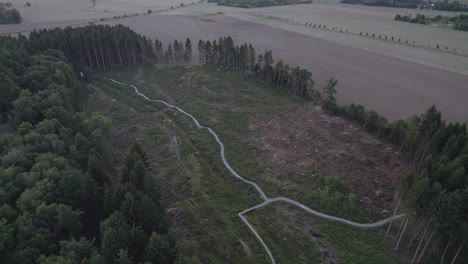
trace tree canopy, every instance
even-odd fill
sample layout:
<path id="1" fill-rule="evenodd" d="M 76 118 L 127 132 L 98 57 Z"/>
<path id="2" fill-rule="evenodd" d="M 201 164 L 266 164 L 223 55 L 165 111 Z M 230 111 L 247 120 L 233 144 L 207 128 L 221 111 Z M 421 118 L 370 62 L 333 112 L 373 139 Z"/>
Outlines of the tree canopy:
<path id="1" fill-rule="evenodd" d="M 122 170 L 116 172 L 113 165 L 113 149 L 111 144 L 112 120 L 97 113 L 82 112 L 82 99 L 88 91 L 84 82 L 80 81 L 75 68 L 81 69 L 81 62 L 75 49 L 60 45 L 68 42 L 74 33 L 84 34 L 76 37 L 86 42 L 98 29 L 105 33 L 127 31 L 119 26 L 112 28 L 91 26 L 89 30 L 83 29 L 75 31 L 71 29 L 36 32 L 29 39 L 23 38 L 0 37 L 0 97 L 1 123 L 7 122 L 11 132 L 0 134 L 0 263 L 129 263 L 174 263 L 186 256 L 179 256 L 176 246 L 176 239 L 170 232 L 172 227 L 160 203 L 157 175 L 147 170 L 148 163 L 145 152 L 135 144 L 129 151 Z M 143 61 L 143 57 L 135 61 L 133 55 L 122 54 L 122 61 L 131 64 Z M 129 43 L 134 34 L 129 33 L 121 38 L 119 43 Z M 86 60 L 92 67 L 99 67 L 97 60 Z M 94 55 L 95 45 L 92 50 L 83 51 Z M 58 36 L 65 37 L 63 42 L 59 41 Z"/>
<path id="2" fill-rule="evenodd" d="M 0 2 L 0 24 L 16 24 L 21 23 L 22 19 L 20 13 L 16 8 L 12 8 L 12 7 L 11 3 L 6 3 Z"/>

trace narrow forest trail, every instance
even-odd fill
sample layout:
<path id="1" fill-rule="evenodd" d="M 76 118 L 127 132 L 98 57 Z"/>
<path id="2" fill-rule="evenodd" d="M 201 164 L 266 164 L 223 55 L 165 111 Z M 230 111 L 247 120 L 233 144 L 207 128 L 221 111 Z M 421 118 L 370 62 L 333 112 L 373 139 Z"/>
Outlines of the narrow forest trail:
<path id="1" fill-rule="evenodd" d="M 111 81 L 118 84 L 132 87 L 136 94 L 148 101 L 161 103 L 170 108 L 176 109 L 176 110 L 192 119 L 192 120 L 199 129 L 207 129 L 212 135 L 220 147 L 220 157 L 225 167 L 233 176 L 254 187 L 262 199 L 263 202 L 238 213 L 238 215 L 242 220 L 246 224 L 262 245 L 269 256 L 272 264 L 277 263 L 270 250 L 256 230 L 253 225 L 250 224 L 244 215 L 247 213 L 275 202 L 284 202 L 298 207 L 309 213 L 322 218 L 342 223 L 361 228 L 373 228 L 382 226 L 396 219 L 402 218 L 406 214 L 400 214 L 372 223 L 358 223 L 342 218 L 322 213 L 310 208 L 300 202 L 284 197 L 269 198 L 259 186 L 255 182 L 245 179 L 236 172 L 227 161 L 225 157 L 225 147 L 217 134 L 209 127 L 201 125 L 197 119 L 192 115 L 179 107 L 168 103 L 162 100 L 152 99 L 141 93 L 135 85 L 123 83 L 110 78 L 100 77 L 99 78 Z"/>

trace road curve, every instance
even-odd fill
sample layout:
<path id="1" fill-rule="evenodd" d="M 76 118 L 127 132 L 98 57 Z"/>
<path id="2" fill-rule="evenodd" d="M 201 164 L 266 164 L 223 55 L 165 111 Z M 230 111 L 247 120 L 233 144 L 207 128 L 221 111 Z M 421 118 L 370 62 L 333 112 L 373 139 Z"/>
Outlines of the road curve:
<path id="1" fill-rule="evenodd" d="M 255 182 L 245 179 L 236 172 L 227 161 L 225 157 L 225 147 L 217 134 L 209 127 L 201 125 L 195 117 L 177 106 L 168 103 L 162 100 L 152 99 L 141 93 L 135 85 L 123 83 L 110 78 L 100 77 L 99 78 L 111 81 L 118 84 L 132 87 L 137 94 L 146 100 L 149 101 L 161 103 L 168 107 L 173 108 L 192 119 L 192 120 L 198 128 L 208 130 L 212 135 L 220 147 L 220 156 L 224 165 L 233 176 L 254 187 L 264 201 L 265 202 L 260 203 L 237 214 L 249 228 L 263 246 L 269 256 L 272 264 L 275 264 L 276 262 L 269 248 L 255 229 L 247 220 L 244 215 L 249 212 L 275 202 L 285 202 L 298 207 L 316 216 L 330 220 L 335 221 L 362 228 L 372 228 L 381 226 L 387 224 L 387 223 L 400 218 L 405 217 L 405 214 L 396 215 L 373 223 L 358 223 L 342 218 L 322 213 L 312 209 L 301 203 L 288 198 L 282 197 L 269 198 Z"/>

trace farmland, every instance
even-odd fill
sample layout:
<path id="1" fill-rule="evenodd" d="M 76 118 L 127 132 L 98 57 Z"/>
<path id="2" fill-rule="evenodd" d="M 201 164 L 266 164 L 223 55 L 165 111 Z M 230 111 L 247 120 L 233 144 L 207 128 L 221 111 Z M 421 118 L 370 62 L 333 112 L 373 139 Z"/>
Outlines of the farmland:
<path id="1" fill-rule="evenodd" d="M 468 42 L 468 34 L 461 32 L 455 32 L 446 29 L 435 27 L 425 27 L 421 25 L 403 25 L 393 20 L 396 14 L 412 15 L 414 17 L 418 13 L 431 16 L 453 14 L 448 12 L 418 10 L 397 8 L 386 8 L 362 6 L 344 5 L 327 5 L 314 4 L 307 5 L 280 7 L 271 7 L 259 9 L 253 9 L 252 12 L 256 11 L 267 14 L 289 18 L 302 23 L 308 22 L 314 24 L 320 24 L 325 25 L 329 28 L 335 27 L 357 33 L 362 32 L 372 33 L 389 36 L 393 36 L 405 40 L 407 39 L 423 45 L 437 44 L 458 49 L 466 49 L 468 54 L 468 49 L 466 45 Z"/>
<path id="2" fill-rule="evenodd" d="M 236 7 L 245 8 L 258 7 L 275 6 L 288 5 L 299 4 L 312 3 L 312 0 L 267 0 L 263 1 L 247 0 L 211 0 L 208 2 L 215 2 L 219 5 L 231 6 Z"/>

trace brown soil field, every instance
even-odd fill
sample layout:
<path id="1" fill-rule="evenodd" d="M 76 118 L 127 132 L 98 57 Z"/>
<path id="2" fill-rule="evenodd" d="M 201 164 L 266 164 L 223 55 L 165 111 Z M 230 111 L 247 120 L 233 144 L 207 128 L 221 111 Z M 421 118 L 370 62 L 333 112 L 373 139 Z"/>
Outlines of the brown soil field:
<path id="1" fill-rule="evenodd" d="M 446 28 L 416 24 L 406 23 L 394 20 L 395 14 L 408 15 L 424 14 L 431 17 L 436 15 L 453 16 L 458 14 L 450 12 L 397 8 L 390 8 L 358 5 L 336 4 L 308 4 L 306 5 L 297 5 L 273 7 L 253 9 L 250 11 L 289 18 L 302 23 L 309 22 L 315 24 L 325 25 L 329 28 L 335 27 L 357 33 L 364 32 L 379 34 L 391 37 L 400 38 L 404 41 L 407 39 L 423 45 L 432 44 L 433 47 L 437 44 L 460 50 L 463 49 L 468 52 L 468 33 L 463 31 L 459 31 Z"/>
<path id="2" fill-rule="evenodd" d="M 155 13 L 163 12 L 169 10 L 175 10 L 180 9 L 182 3 L 185 9 L 196 1 L 186 0 L 160 0 L 156 1 L 146 0 L 137 0 L 129 2 L 122 0 L 100 0 L 96 1 L 96 6 L 93 6 L 91 0 L 31 0 L 32 7 L 24 7 L 24 1 L 20 0 L 13 0 L 12 5 L 20 11 L 23 21 L 19 24 L 0 25 L 0 34 L 16 33 L 21 32 L 26 34 L 33 30 L 44 29 L 59 27 L 72 26 L 100 21 L 100 19 L 111 19 L 115 16 L 121 17 L 125 15 L 144 14 L 150 9 Z"/>
<path id="3" fill-rule="evenodd" d="M 432 105 L 436 105 L 449 121 L 468 121 L 468 76 L 461 74 L 381 54 L 360 49 L 321 39 L 262 25 L 248 22 L 222 15 L 211 15 L 208 19 L 201 17 L 158 15 L 133 17 L 115 21 L 108 21 L 108 25 L 122 23 L 145 35 L 165 41 L 181 40 L 187 37 L 191 38 L 193 43 L 197 43 L 199 39 L 211 39 L 229 35 L 233 37 L 237 42 L 248 42 L 254 44 L 258 51 L 271 49 L 276 59 L 280 58 L 291 65 L 298 65 L 310 69 L 316 82 L 316 88 L 321 89 L 326 80 L 333 77 L 339 79 L 338 90 L 338 101 L 342 104 L 358 103 L 363 105 L 367 108 L 375 110 L 393 120 L 406 118 L 413 114 L 418 114 L 423 112 Z"/>
<path id="4" fill-rule="evenodd" d="M 400 177 L 405 176 L 410 170 L 408 162 L 399 158 L 397 146 L 381 141 L 353 123 L 338 117 L 330 117 L 319 108 L 310 104 L 302 107 L 294 107 L 257 121 L 250 126 L 252 133 L 249 141 L 257 151 L 257 156 L 260 162 L 269 165 L 271 176 L 274 180 L 287 183 L 290 177 L 311 177 L 303 172 L 319 171 L 323 173 L 341 178 L 361 200 L 362 205 L 377 211 L 391 208 Z M 286 188 L 301 188 L 301 186 L 292 186 L 285 184 Z"/>
<path id="5" fill-rule="evenodd" d="M 468 75 L 468 48 L 466 44 L 468 40 L 468 36 L 465 32 L 442 28 L 392 21 L 396 11 L 405 14 L 419 10 L 361 6 L 363 5 L 345 5 L 327 0 L 322 0 L 328 4 L 315 4 L 284 6 L 253 9 L 232 8 L 209 3 L 198 4 L 179 9 L 165 11 L 164 14 L 197 16 L 211 14 L 222 13 L 246 21 L 261 24 L 327 40 L 346 45 L 444 69 L 462 73 Z M 272 15 L 294 19 L 295 23 L 287 23 L 253 15 L 259 13 L 265 15 Z M 327 26 L 327 30 L 304 26 L 305 21 Z M 459 54 L 463 54 L 466 56 L 455 56 L 446 52 L 453 53 L 454 49 Z M 375 38 L 365 37 L 366 32 L 371 35 L 376 33 Z M 440 13 L 435 11 L 418 11 L 436 14 Z M 434 50 L 437 44 L 441 47 L 440 51 Z M 344 32 L 348 29 L 348 33 L 341 33 L 340 28 Z M 449 13 L 445 15 L 454 15 L 457 13 Z M 365 36 L 359 36 L 361 31 Z M 382 39 L 377 39 L 380 33 Z M 388 41 L 383 41 L 386 35 Z M 393 36 L 395 41 L 390 41 Z M 397 42 L 400 37 L 401 43 Z"/>
<path id="6" fill-rule="evenodd" d="M 193 2 L 198 2 L 198 0 L 134 0 L 130 1 L 126 0 L 96 0 L 96 6 L 93 7 L 93 4 L 91 0 L 10 0 L 4 2 L 11 2 L 16 7 L 22 7 L 27 2 L 31 3 L 32 7 L 31 9 L 38 8 L 47 8 L 53 10 L 72 10 L 77 11 L 81 10 L 102 11 L 106 10 L 110 12 L 128 13 L 137 12 L 146 12 L 148 9 L 155 10 L 167 9 L 171 7 L 176 7 L 182 4 L 187 5 Z"/>

